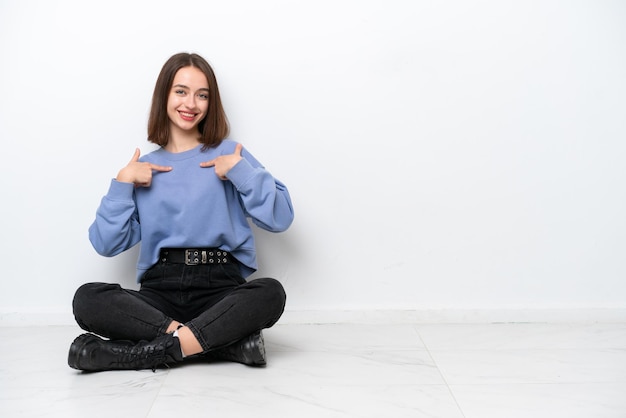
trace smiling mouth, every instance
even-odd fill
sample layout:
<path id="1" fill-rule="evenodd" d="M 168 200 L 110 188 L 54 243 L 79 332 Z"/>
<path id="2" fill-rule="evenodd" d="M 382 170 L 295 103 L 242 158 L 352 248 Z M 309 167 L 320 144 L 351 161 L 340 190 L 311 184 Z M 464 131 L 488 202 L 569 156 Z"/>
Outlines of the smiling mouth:
<path id="1" fill-rule="evenodd" d="M 191 113 L 179 111 L 181 118 L 187 121 L 191 121 L 195 118 L 195 114 L 193 113 Z"/>

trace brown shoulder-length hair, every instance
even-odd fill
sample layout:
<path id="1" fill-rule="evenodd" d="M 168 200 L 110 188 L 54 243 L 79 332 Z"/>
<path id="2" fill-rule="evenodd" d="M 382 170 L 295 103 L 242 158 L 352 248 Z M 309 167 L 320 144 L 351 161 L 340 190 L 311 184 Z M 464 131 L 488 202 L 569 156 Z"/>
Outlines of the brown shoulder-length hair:
<path id="1" fill-rule="evenodd" d="M 175 75 L 182 67 L 196 67 L 204 73 L 209 85 L 209 96 L 207 113 L 204 119 L 199 123 L 198 127 L 201 135 L 200 142 L 204 144 L 204 149 L 218 146 L 229 133 L 229 124 L 221 102 L 217 81 L 213 70 L 207 61 L 199 55 L 194 53 L 178 53 L 169 58 L 162 68 L 154 88 L 148 124 L 148 141 L 164 147 L 170 139 L 169 118 L 167 112 L 167 105 L 168 99 Z"/>

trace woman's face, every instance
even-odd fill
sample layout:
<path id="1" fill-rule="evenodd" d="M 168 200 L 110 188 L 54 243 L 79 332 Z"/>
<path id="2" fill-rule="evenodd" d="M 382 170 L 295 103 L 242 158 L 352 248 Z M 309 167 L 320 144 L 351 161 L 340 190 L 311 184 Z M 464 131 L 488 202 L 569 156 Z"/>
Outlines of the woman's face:
<path id="1" fill-rule="evenodd" d="M 168 96 L 167 109 L 171 129 L 177 129 L 187 133 L 191 131 L 198 132 L 198 124 L 203 120 L 207 113 L 209 101 L 209 88 L 207 79 L 203 72 L 195 67 L 188 66 L 178 70 L 174 77 L 173 84 Z"/>

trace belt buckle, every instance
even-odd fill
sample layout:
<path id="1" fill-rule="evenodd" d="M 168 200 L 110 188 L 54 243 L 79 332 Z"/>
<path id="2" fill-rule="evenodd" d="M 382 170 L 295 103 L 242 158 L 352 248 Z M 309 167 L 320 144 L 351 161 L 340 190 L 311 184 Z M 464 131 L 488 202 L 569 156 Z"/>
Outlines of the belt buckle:
<path id="1" fill-rule="evenodd" d="M 200 264 L 200 251 L 196 249 L 186 249 L 185 252 L 185 264 L 188 265 L 196 265 Z"/>

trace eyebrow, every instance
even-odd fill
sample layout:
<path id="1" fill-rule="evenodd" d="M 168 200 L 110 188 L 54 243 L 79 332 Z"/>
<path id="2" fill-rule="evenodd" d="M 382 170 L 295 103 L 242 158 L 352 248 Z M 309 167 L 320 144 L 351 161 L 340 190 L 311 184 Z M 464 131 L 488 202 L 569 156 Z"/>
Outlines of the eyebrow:
<path id="1" fill-rule="evenodd" d="M 191 89 L 187 86 L 182 84 L 177 84 L 173 86 L 173 88 L 175 87 L 184 88 L 189 90 Z M 201 88 L 197 90 L 200 91 L 207 91 L 208 93 L 209 89 L 207 88 Z"/>

